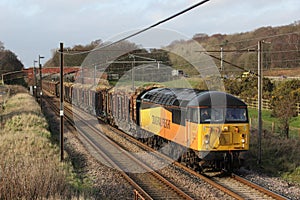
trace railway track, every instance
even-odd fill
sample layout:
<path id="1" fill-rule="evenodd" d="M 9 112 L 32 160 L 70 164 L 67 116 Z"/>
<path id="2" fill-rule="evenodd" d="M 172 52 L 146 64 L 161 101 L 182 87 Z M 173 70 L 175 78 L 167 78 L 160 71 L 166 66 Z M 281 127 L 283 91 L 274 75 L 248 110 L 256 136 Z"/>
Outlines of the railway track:
<path id="1" fill-rule="evenodd" d="M 264 197 L 270 197 L 274 199 L 287 199 L 287 198 L 281 195 L 275 193 L 260 186 L 239 176 L 235 174 L 232 174 L 231 178 L 232 178 L 240 183 L 244 183 L 244 184 L 249 186 L 251 188 L 259 191 L 264 194 L 265 194 Z"/>
<path id="2" fill-rule="evenodd" d="M 287 198 L 279 194 L 273 192 L 258 185 L 239 176 L 235 174 L 224 176 L 220 173 L 207 173 L 200 174 L 182 164 L 182 163 L 175 162 L 171 159 L 166 156 L 162 155 L 158 153 L 157 157 L 163 157 L 163 160 L 169 160 L 169 162 L 183 169 L 187 172 L 203 180 L 214 187 L 220 190 L 236 199 L 277 199 L 282 200 Z M 136 142 L 135 139 L 120 131 L 114 128 L 110 128 L 117 132 L 121 135 L 129 140 L 134 140 L 131 142 Z M 144 149 L 149 151 L 154 150 L 143 143 L 139 143 L 139 146 L 143 147 Z"/>
<path id="3" fill-rule="evenodd" d="M 188 195 L 180 189 L 166 180 L 159 174 L 150 167 L 145 165 L 145 161 L 139 164 L 139 159 L 131 155 L 124 145 L 113 141 L 106 135 L 99 134 L 99 129 L 96 129 L 94 125 L 90 127 L 83 121 L 87 121 L 91 124 L 98 124 L 98 121 L 91 122 L 92 119 L 88 119 L 89 114 L 85 113 L 76 113 L 81 111 L 73 108 L 75 119 L 76 127 L 80 129 L 80 132 L 88 134 L 81 134 L 82 138 L 87 141 L 93 150 L 96 151 L 101 158 L 97 158 L 109 166 L 118 169 L 127 180 L 132 184 L 135 189 L 137 196 L 145 197 L 147 199 L 168 199 L 172 198 L 177 199 L 192 199 L 192 197 Z M 119 130 L 106 125 L 105 131 L 109 129 L 127 140 L 127 141 L 135 144 L 146 151 L 153 151 L 153 154 L 157 154 L 160 159 L 165 160 L 195 176 L 236 199 L 288 199 L 280 195 L 272 192 L 234 174 L 231 176 L 223 177 L 219 177 L 214 173 L 200 174 L 173 160 L 157 152 L 154 152 L 153 149 L 135 139 Z M 143 172 L 147 171 L 147 173 L 134 173 L 126 172 L 126 167 L 133 165 L 141 167 L 137 171 Z M 84 119 L 79 117 L 75 116 L 81 116 L 84 115 Z M 68 112 L 72 112 L 69 109 Z"/>
<path id="4" fill-rule="evenodd" d="M 86 114 L 83 119 L 81 114 L 78 113 L 73 110 L 73 119 L 81 138 L 85 140 L 88 144 L 90 148 L 93 148 L 93 151 L 98 153 L 98 158 L 108 166 L 113 168 L 118 169 L 123 176 L 134 188 L 136 192 L 135 193 L 146 199 L 194 199 L 179 188 L 173 184 L 156 172 L 150 167 L 143 162 L 142 162 L 127 151 L 124 151 L 118 144 L 111 140 L 103 133 L 99 133 L 99 129 L 97 129 L 89 124 L 98 123 L 97 121 L 93 122 L 87 118 Z M 142 172 L 144 173 L 131 173 L 132 169 L 126 170 L 127 166 L 134 166 L 136 171 L 137 172 Z M 71 113 L 69 109 L 65 109 L 67 116 Z M 50 107 L 55 108 L 55 104 Z M 85 121 L 89 121 L 89 123 L 85 123 Z M 56 106 L 56 113 L 58 110 Z M 72 119 L 69 116 L 68 119 Z"/>
<path id="5" fill-rule="evenodd" d="M 206 173 L 205 175 L 209 180 L 214 182 L 212 184 L 218 186 L 216 187 L 222 188 L 223 191 L 229 194 L 233 197 L 237 199 L 255 199 L 255 200 L 259 199 L 264 200 L 269 199 L 286 200 L 287 198 L 283 196 L 266 189 L 258 185 L 239 176 L 235 174 L 232 174 L 229 176 L 222 177 L 217 174 L 213 173 Z"/>
<path id="6" fill-rule="evenodd" d="M 99 130 L 92 127 L 83 125 L 79 127 L 81 134 L 90 145 L 94 147 L 94 150 L 98 152 L 101 157 L 105 160 L 107 164 L 114 168 L 118 169 L 122 174 L 135 188 L 141 194 L 148 199 L 192 199 L 186 194 L 181 190 L 164 178 L 157 173 L 150 167 L 136 158 L 127 151 L 126 151 L 117 144 L 102 134 L 99 134 Z M 137 169 L 135 169 L 138 173 L 132 173 L 130 168 L 127 172 L 126 170 L 128 166 L 133 166 Z M 79 117 L 76 114 L 75 118 Z M 140 173 L 139 172 L 147 171 L 143 173 Z"/>

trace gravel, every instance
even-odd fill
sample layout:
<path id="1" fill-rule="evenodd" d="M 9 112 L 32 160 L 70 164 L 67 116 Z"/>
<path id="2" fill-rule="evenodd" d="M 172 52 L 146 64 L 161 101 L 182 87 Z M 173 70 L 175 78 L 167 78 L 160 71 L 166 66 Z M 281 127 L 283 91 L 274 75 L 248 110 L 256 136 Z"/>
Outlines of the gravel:
<path id="1" fill-rule="evenodd" d="M 66 142 L 66 148 L 69 154 L 73 160 L 77 160 L 76 166 L 77 165 L 83 164 L 81 171 L 81 176 L 87 177 L 91 182 L 93 190 L 90 194 L 92 198 L 97 199 L 128 199 L 132 200 L 134 196 L 133 193 L 133 188 L 128 183 L 120 174 L 117 170 L 106 166 L 99 162 L 91 155 L 80 141 L 71 133 L 65 134 Z M 81 158 L 75 158 L 79 156 Z M 82 161 L 79 160 L 82 159 Z"/>
<path id="2" fill-rule="evenodd" d="M 249 170 L 242 169 L 240 172 L 243 177 L 251 181 L 272 191 L 282 195 L 287 198 L 290 199 L 296 200 L 300 200 L 300 185 L 295 184 L 284 180 L 278 177 L 272 177 L 252 171 L 247 171 Z"/>

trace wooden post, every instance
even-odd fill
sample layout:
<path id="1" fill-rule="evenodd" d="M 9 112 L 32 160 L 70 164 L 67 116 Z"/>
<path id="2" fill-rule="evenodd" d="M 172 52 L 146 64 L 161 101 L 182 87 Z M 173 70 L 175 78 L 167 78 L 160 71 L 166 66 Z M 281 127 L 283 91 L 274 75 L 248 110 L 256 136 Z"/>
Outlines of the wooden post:
<path id="1" fill-rule="evenodd" d="M 63 63 L 63 43 L 60 43 L 60 145 L 61 161 L 65 160 L 64 159 L 64 144 L 63 127 L 64 120 L 63 97 Z"/>
<path id="2" fill-rule="evenodd" d="M 258 41 L 258 164 L 261 164 L 262 149 L 261 148 L 262 130 L 262 93 L 262 64 L 261 60 L 262 56 L 261 49 L 262 41 Z"/>

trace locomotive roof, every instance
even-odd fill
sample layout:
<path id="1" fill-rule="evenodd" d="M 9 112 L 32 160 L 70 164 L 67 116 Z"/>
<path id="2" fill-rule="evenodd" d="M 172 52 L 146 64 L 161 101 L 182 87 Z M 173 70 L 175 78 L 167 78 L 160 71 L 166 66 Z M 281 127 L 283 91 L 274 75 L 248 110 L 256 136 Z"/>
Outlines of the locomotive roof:
<path id="1" fill-rule="evenodd" d="M 165 105 L 185 107 L 202 106 L 246 106 L 246 104 L 238 98 L 226 93 L 217 91 L 212 91 L 196 90 L 188 88 L 156 88 L 146 92 L 141 96 L 141 100 L 146 102 Z"/>

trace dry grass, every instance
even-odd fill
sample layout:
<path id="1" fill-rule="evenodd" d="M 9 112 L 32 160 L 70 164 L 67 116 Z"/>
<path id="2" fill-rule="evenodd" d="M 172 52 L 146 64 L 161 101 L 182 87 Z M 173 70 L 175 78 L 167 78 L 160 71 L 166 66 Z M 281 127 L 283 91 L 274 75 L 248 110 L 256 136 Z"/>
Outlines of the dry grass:
<path id="1" fill-rule="evenodd" d="M 300 172 L 300 161 L 299 157 L 300 153 L 300 139 L 287 139 L 274 134 L 265 130 L 262 137 L 262 163 L 259 167 L 257 164 L 258 147 L 257 142 L 257 130 L 252 131 L 251 138 L 250 151 L 248 152 L 248 156 L 246 160 L 247 164 L 246 164 L 250 169 L 254 169 L 273 176 L 280 176 L 290 181 L 300 184 L 299 174 Z"/>
<path id="2" fill-rule="evenodd" d="M 264 76 L 289 76 L 291 77 L 300 76 L 300 67 L 296 68 L 292 68 L 288 69 L 280 68 L 282 69 L 277 68 L 279 69 L 273 69 L 265 71 L 264 72 Z"/>
<path id="3" fill-rule="evenodd" d="M 41 113 L 38 105 L 29 94 L 20 93 L 14 96 L 8 100 L 3 115 L 4 121 L 6 122 L 0 130 L 0 199 L 58 199 L 70 197 L 70 189 L 67 181 L 70 175 L 67 165 L 59 162 L 59 149 L 49 141 L 50 134 L 46 120 Z"/>

